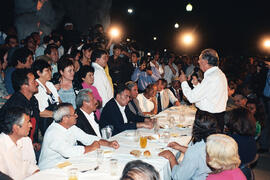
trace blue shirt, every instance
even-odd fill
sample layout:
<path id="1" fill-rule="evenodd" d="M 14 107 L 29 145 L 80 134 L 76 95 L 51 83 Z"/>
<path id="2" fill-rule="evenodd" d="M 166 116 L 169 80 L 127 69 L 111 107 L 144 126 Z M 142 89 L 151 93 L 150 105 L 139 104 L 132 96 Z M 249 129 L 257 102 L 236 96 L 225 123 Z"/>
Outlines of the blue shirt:
<path id="1" fill-rule="evenodd" d="M 269 68 L 267 75 L 266 83 L 263 94 L 265 94 L 263 95 L 270 98 L 270 70 Z"/>
<path id="2" fill-rule="evenodd" d="M 152 75 L 151 76 L 146 73 L 146 71 L 140 71 L 140 69 L 141 68 L 137 67 L 131 77 L 131 80 L 135 82 L 138 81 L 138 86 L 139 90 L 143 91 L 147 86 L 147 85 L 155 83 L 160 77 L 161 79 L 161 77 L 158 70 L 154 67 L 151 67 L 152 73 Z"/>
<path id="3" fill-rule="evenodd" d="M 207 165 L 206 162 L 206 145 L 204 141 L 203 140 L 194 144 L 191 142 L 188 147 L 188 148 L 182 161 L 179 165 L 174 166 L 172 170 L 172 179 L 175 180 L 205 180 L 208 175 L 211 171 Z"/>
<path id="4" fill-rule="evenodd" d="M 8 93 L 9 94 L 13 94 L 14 92 L 14 90 L 12 84 L 12 74 L 15 70 L 15 68 L 13 67 L 8 67 L 5 72 L 5 77 L 4 81 L 6 89 Z"/>

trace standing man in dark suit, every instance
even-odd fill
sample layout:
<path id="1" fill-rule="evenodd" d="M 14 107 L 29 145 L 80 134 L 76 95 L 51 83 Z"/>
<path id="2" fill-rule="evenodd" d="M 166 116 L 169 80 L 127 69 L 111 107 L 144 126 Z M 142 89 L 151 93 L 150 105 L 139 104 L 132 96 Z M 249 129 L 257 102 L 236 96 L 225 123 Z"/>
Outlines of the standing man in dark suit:
<path id="1" fill-rule="evenodd" d="M 101 135 L 99 125 L 97 121 L 97 118 L 94 112 L 95 112 L 96 108 L 98 104 L 96 99 L 94 97 L 91 89 L 83 89 L 81 90 L 80 90 L 76 98 L 76 104 L 77 108 L 76 112 L 78 116 L 76 126 L 83 130 L 85 133 L 100 137 L 101 137 Z"/>
<path id="2" fill-rule="evenodd" d="M 133 114 L 126 106 L 128 103 L 130 99 L 130 91 L 126 86 L 122 85 L 118 85 L 115 89 L 115 97 L 110 100 L 105 106 L 101 114 L 100 123 L 100 127 L 102 128 L 108 125 L 112 125 L 113 127 L 113 135 L 115 135 L 129 129 L 146 128 L 150 129 L 153 128 L 153 122 L 148 118 L 144 118 L 144 117 Z"/>

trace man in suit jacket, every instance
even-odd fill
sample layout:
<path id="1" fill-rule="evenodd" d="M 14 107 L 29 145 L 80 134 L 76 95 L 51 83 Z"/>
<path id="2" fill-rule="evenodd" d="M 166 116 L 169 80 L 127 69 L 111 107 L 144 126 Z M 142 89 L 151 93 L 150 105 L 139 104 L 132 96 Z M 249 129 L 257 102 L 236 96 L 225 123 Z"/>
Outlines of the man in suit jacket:
<path id="1" fill-rule="evenodd" d="M 178 100 L 180 103 L 183 99 L 183 93 L 181 89 L 181 84 L 178 77 L 174 77 L 176 78 L 173 78 L 172 82 L 172 86 L 169 88 L 174 95 Z"/>
<path id="2" fill-rule="evenodd" d="M 180 106 L 180 102 L 179 101 L 170 90 L 166 88 L 167 86 L 167 81 L 164 79 L 160 79 L 156 82 L 157 86 L 157 95 L 158 112 L 159 112 L 169 107 L 169 103 L 170 103 L 175 106 Z"/>
<path id="3" fill-rule="evenodd" d="M 97 120 L 95 113 L 94 113 L 98 104 L 96 99 L 94 97 L 91 89 L 81 89 L 76 98 L 76 102 L 77 108 L 76 112 L 78 116 L 76 126 L 83 130 L 85 133 L 100 137 L 101 137 L 100 129 Z"/>
<path id="4" fill-rule="evenodd" d="M 100 123 L 100 127 L 102 128 L 108 125 L 112 125 L 113 127 L 113 135 L 115 135 L 121 132 L 129 129 L 146 128 L 150 129 L 153 128 L 153 123 L 149 118 L 145 118 L 141 116 L 136 115 L 131 112 L 129 108 L 126 108 L 127 105 L 130 99 L 130 91 L 126 86 L 122 85 L 118 85 L 115 89 L 115 98 L 112 98 L 105 106 L 101 114 Z"/>

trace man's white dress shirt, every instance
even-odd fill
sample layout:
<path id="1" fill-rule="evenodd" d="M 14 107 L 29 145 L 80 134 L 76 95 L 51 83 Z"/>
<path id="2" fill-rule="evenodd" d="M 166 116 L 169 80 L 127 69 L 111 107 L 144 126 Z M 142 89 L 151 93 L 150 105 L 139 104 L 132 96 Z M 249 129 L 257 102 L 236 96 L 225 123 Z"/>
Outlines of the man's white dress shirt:
<path id="1" fill-rule="evenodd" d="M 40 168 L 36 165 L 36 160 L 32 143 L 31 139 L 28 137 L 24 137 L 18 140 L 15 144 L 10 137 L 4 133 L 0 133 L 0 171 L 5 174 L 6 174 L 15 180 L 22 180 L 31 175 L 37 170 Z"/>
<path id="2" fill-rule="evenodd" d="M 226 110 L 226 105 L 228 97 L 227 80 L 225 74 L 216 66 L 214 66 L 207 70 L 204 74 L 204 78 L 201 83 L 197 85 L 194 89 L 191 89 L 188 84 L 187 81 L 182 82 L 181 86 L 182 88 L 183 93 L 190 103 L 195 103 L 196 107 L 198 107 L 200 110 L 205 111 L 212 113 L 218 113 L 222 112 Z"/>
<path id="3" fill-rule="evenodd" d="M 77 145 L 77 140 L 81 142 L 82 144 L 87 145 L 91 145 L 95 140 L 99 140 L 99 138 L 95 136 L 87 134 L 79 128 L 78 127 L 74 125 L 68 129 L 65 128 L 61 125 L 59 123 L 53 122 L 48 128 L 45 133 L 41 150 L 41 153 L 39 159 L 39 164 L 40 169 L 44 169 L 51 168 L 55 167 L 58 163 L 65 161 L 66 159 L 71 157 L 80 156 L 84 154 L 85 150 L 84 146 L 81 146 Z"/>
<path id="4" fill-rule="evenodd" d="M 80 109 L 83 113 L 92 127 L 95 132 L 97 136 L 101 138 L 101 136 L 99 128 L 99 124 L 95 121 L 94 112 L 93 112 L 89 114 L 84 111 L 80 108 Z"/>
<path id="5" fill-rule="evenodd" d="M 95 70 L 94 75 L 94 80 L 93 87 L 94 85 L 97 89 L 102 99 L 102 107 L 104 107 L 107 102 L 113 97 L 113 90 L 111 85 L 106 75 L 104 68 L 102 67 L 98 64 L 94 62 L 93 61 L 92 66 Z"/>
<path id="6" fill-rule="evenodd" d="M 124 122 L 124 123 L 128 123 L 128 120 L 125 113 L 125 106 L 121 106 L 117 101 L 118 100 L 114 99 L 119 108 L 123 118 Z"/>

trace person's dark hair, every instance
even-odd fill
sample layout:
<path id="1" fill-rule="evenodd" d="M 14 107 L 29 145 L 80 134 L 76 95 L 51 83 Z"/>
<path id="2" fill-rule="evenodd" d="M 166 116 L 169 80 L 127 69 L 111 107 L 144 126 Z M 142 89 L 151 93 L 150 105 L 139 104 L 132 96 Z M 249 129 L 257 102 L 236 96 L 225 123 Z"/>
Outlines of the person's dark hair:
<path id="1" fill-rule="evenodd" d="M 167 86 L 167 82 L 164 78 L 160 78 L 158 81 L 158 82 L 161 81 L 161 82 L 165 89 Z"/>
<path id="2" fill-rule="evenodd" d="M 14 131 L 12 131 L 14 123 L 15 124 L 19 125 L 17 126 L 22 126 L 23 122 L 24 122 L 23 115 L 23 114 L 30 115 L 30 113 L 29 109 L 21 107 L 11 107 L 5 110 L 5 112 L 3 122 L 2 121 L 0 125 L 1 129 L 1 133 L 2 132 L 6 134 L 10 134 Z"/>
<path id="3" fill-rule="evenodd" d="M 39 78 L 39 74 L 38 76 L 37 71 L 40 71 L 42 73 L 45 68 L 51 68 L 50 64 L 45 60 L 41 59 L 34 61 L 34 63 L 32 65 L 32 70 L 34 75 L 36 79 Z"/>
<path id="4" fill-rule="evenodd" d="M 258 120 L 262 127 L 263 125 L 264 127 L 264 124 L 266 116 L 265 109 L 262 102 L 261 102 L 256 98 L 254 99 L 248 99 L 247 103 L 246 104 L 246 105 L 250 104 L 254 104 L 256 107 L 256 111 L 254 115 L 254 116 L 256 120 L 257 122 Z"/>
<path id="5" fill-rule="evenodd" d="M 228 129 L 230 133 L 234 133 L 245 136 L 253 136 L 255 135 L 256 127 L 256 123 L 254 118 L 250 111 L 248 109 L 244 108 L 240 107 L 242 108 L 233 109 L 230 113 L 229 111 L 229 121 L 227 125 Z"/>
<path id="6" fill-rule="evenodd" d="M 123 48 L 120 44 L 116 44 L 113 46 L 113 50 L 118 49 L 122 50 Z"/>
<path id="7" fill-rule="evenodd" d="M 209 65 L 216 66 L 218 66 L 219 62 L 219 57 L 217 53 L 214 49 L 206 49 L 202 51 L 201 54 L 202 59 L 207 60 Z"/>
<path id="8" fill-rule="evenodd" d="M 66 57 L 61 58 L 63 57 L 61 57 L 59 61 L 57 63 L 58 71 L 60 74 L 60 71 L 64 71 L 65 68 L 69 66 L 74 66 L 73 63 L 74 62 Z"/>
<path id="9" fill-rule="evenodd" d="M 103 54 L 107 54 L 107 51 L 100 49 L 94 49 L 91 55 L 91 60 L 92 62 L 96 62 L 96 59 L 101 58 L 101 57 Z"/>
<path id="10" fill-rule="evenodd" d="M 43 39 L 43 43 L 48 44 L 50 42 L 51 38 L 51 37 L 47 35 L 48 36 L 44 36 Z"/>
<path id="11" fill-rule="evenodd" d="M 61 42 L 60 36 L 59 35 L 55 35 L 51 37 L 53 38 L 52 39 L 54 42 L 55 43 L 59 41 Z"/>
<path id="12" fill-rule="evenodd" d="M 138 59 L 140 56 L 138 52 L 136 51 L 134 51 L 130 54 L 135 54 Z"/>
<path id="13" fill-rule="evenodd" d="M 7 52 L 8 52 L 8 48 L 0 48 L 0 63 L 3 64 L 4 62 L 4 57 Z"/>
<path id="14" fill-rule="evenodd" d="M 149 164 L 140 160 L 136 160 L 129 162 L 124 168 L 120 180 L 142 180 L 140 179 L 147 180 L 159 180 L 160 178 L 159 174 L 152 165 Z"/>
<path id="15" fill-rule="evenodd" d="M 32 36 L 32 37 L 36 35 L 40 36 L 39 33 L 40 32 L 32 32 L 30 36 Z"/>
<path id="16" fill-rule="evenodd" d="M 78 73 L 78 78 L 79 76 L 78 80 L 80 81 L 80 85 L 83 81 L 82 78 L 85 78 L 88 72 L 90 72 L 94 73 L 94 68 L 91 66 L 86 66 L 88 65 L 81 67 Z"/>
<path id="17" fill-rule="evenodd" d="M 46 54 L 50 55 L 51 54 L 53 49 L 59 50 L 58 49 L 57 45 L 53 44 L 49 44 L 49 46 L 48 44 L 45 50 L 44 51 L 45 56 Z"/>
<path id="18" fill-rule="evenodd" d="M 32 54 L 34 53 L 27 48 L 24 47 L 16 49 L 12 57 L 12 65 L 13 67 L 17 66 L 18 62 L 18 61 L 22 63 L 23 64 L 25 64 L 27 60 L 27 57 L 30 55 L 34 55 Z"/>
<path id="19" fill-rule="evenodd" d="M 79 51 L 76 47 L 72 47 L 71 49 L 70 56 L 71 58 L 75 58 L 79 52 L 80 56 L 81 56 L 81 51 Z"/>
<path id="20" fill-rule="evenodd" d="M 201 141 L 202 139 L 205 143 L 206 141 L 206 140 L 209 135 L 217 133 L 219 131 L 218 129 L 218 125 L 217 120 L 215 117 L 215 116 L 208 112 L 199 110 L 196 113 L 192 133 L 192 141 L 194 144 Z"/>
<path id="21" fill-rule="evenodd" d="M 123 84 L 120 84 L 114 87 L 114 97 L 116 98 L 117 95 L 122 93 L 123 91 L 128 90 L 129 91 L 128 87 L 127 86 Z"/>
<path id="22" fill-rule="evenodd" d="M 10 39 L 16 39 L 17 43 L 18 41 L 18 37 L 15 35 L 8 35 L 5 40 L 5 44 L 8 44 Z"/>
<path id="23" fill-rule="evenodd" d="M 24 45 L 28 46 L 27 45 L 27 44 L 31 39 L 32 41 L 33 39 L 34 43 L 36 43 L 33 37 L 30 35 L 26 37 L 24 41 Z"/>
<path id="24" fill-rule="evenodd" d="M 87 43 L 83 45 L 81 50 L 84 51 L 89 49 L 92 50 L 93 48 L 93 44 Z"/>
<path id="25" fill-rule="evenodd" d="M 27 86 L 28 82 L 28 76 L 26 76 L 30 73 L 34 73 L 29 69 L 24 68 L 22 69 L 15 69 L 15 70 L 12 74 L 12 85 L 15 92 L 19 91 L 20 90 L 22 85 L 26 84 Z"/>
<path id="26" fill-rule="evenodd" d="M 154 85 L 155 84 L 151 84 L 147 85 L 147 86 L 144 91 L 145 94 L 149 94 L 149 92 L 153 89 Z"/>

